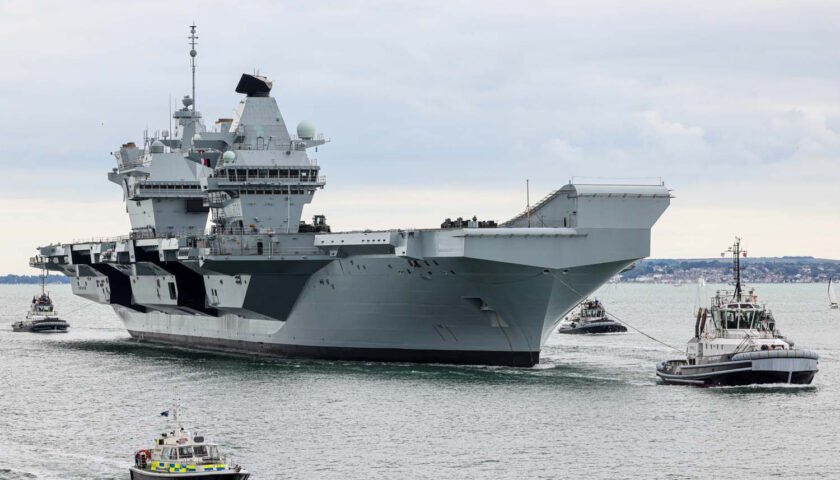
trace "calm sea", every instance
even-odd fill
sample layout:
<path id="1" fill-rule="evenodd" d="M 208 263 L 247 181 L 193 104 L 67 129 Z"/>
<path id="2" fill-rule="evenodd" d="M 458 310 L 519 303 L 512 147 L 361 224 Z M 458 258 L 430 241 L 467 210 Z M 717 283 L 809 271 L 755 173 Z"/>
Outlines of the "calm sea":
<path id="1" fill-rule="evenodd" d="M 655 363 L 679 354 L 636 333 L 601 336 L 552 336 L 537 367 L 528 369 L 235 358 L 132 343 L 111 309 L 72 296 L 67 285 L 49 287 L 58 306 L 73 326 L 68 334 L 44 335 L 12 332 L 8 325 L 22 317 L 37 286 L 1 286 L 0 296 L 0 478 L 79 479 L 127 479 L 134 452 L 152 441 L 168 424 L 159 414 L 180 397 L 186 426 L 220 442 L 258 479 L 362 479 L 699 478 L 840 478 L 840 440 L 837 408 L 840 404 L 840 311 L 828 309 L 825 285 L 758 285 L 759 298 L 773 309 L 783 333 L 821 354 L 820 370 L 812 386 L 773 386 L 703 389 L 656 384 Z M 604 287 L 598 295 L 612 313 L 667 343 L 683 348 L 691 333 L 699 295 L 696 286 L 622 285 Z M 705 306 L 714 287 L 707 286 L 701 300 Z"/>

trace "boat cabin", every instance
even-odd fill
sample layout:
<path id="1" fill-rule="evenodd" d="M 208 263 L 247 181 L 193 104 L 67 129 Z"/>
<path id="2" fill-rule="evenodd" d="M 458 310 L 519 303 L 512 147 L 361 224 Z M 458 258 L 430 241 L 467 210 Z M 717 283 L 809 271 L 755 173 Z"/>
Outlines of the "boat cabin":
<path id="1" fill-rule="evenodd" d="M 758 299 L 752 291 L 747 296 L 727 291 L 718 291 L 712 302 L 710 309 L 702 309 L 698 312 L 695 336 L 688 343 L 686 352 L 689 365 L 723 361 L 737 353 L 791 348 L 791 344 L 776 329 L 776 323 L 771 311 L 758 303 Z"/>
<path id="2" fill-rule="evenodd" d="M 34 296 L 30 306 L 29 312 L 27 314 L 27 319 L 32 320 L 37 320 L 50 319 L 56 317 L 56 312 L 53 304 L 48 294 L 44 292 L 40 295 Z"/>
<path id="3" fill-rule="evenodd" d="M 739 299 L 733 292 L 719 291 L 712 301 L 711 317 L 716 330 L 723 332 L 730 330 L 752 330 L 771 333 L 775 331 L 775 320 L 771 311 L 757 303 L 757 297 L 753 291 Z"/>
<path id="4" fill-rule="evenodd" d="M 140 450 L 135 457 L 136 466 L 142 469 L 148 469 L 154 472 L 180 473 L 187 472 L 224 471 L 228 469 L 227 461 L 218 444 L 205 441 L 204 436 L 192 435 L 181 427 L 177 427 L 174 431 L 162 434 L 155 442 L 155 446 L 148 451 Z M 151 458 L 144 458 L 147 453 Z"/>
<path id="5" fill-rule="evenodd" d="M 158 460 L 166 462 L 173 462 L 198 464 L 210 462 L 215 463 L 221 459 L 218 445 L 214 444 L 189 444 L 191 445 L 169 446 L 164 446 L 160 448 L 156 448 L 152 450 L 152 460 Z"/>
<path id="6" fill-rule="evenodd" d="M 605 311 L 600 301 L 596 299 L 592 301 L 586 301 L 583 305 L 580 311 L 580 315 L 582 319 L 599 319 L 605 317 Z"/>

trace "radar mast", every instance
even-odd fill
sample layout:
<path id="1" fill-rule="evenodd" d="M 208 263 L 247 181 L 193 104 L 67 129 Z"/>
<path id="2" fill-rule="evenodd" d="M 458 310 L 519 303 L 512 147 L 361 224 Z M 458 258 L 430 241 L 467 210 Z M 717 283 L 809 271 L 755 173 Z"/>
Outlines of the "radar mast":
<path id="1" fill-rule="evenodd" d="M 196 40 L 199 38 L 196 34 L 196 26 L 194 22 L 190 27 L 190 36 L 187 38 L 190 40 L 189 45 L 192 47 L 189 53 L 191 58 L 190 60 L 191 64 L 192 78 L 192 110 L 194 113 L 196 109 L 195 102 L 195 82 L 196 60 L 197 52 L 195 48 L 197 44 Z"/>
<path id="2" fill-rule="evenodd" d="M 735 288 L 734 297 L 735 301 L 741 301 L 742 297 L 741 270 L 740 272 L 740 259 L 741 255 L 746 256 L 747 252 L 740 248 L 741 237 L 735 237 L 735 243 L 720 255 L 723 256 L 727 253 L 732 253 L 733 257 L 733 269 L 735 284 Z"/>

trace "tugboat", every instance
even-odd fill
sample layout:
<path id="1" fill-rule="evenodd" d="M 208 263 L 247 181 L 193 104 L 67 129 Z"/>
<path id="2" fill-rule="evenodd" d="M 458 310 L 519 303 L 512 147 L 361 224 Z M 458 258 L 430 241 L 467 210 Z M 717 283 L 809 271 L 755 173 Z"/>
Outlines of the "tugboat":
<path id="1" fill-rule="evenodd" d="M 66 321 L 59 318 L 53 304 L 48 292 L 45 291 L 46 276 L 42 271 L 41 278 L 41 294 L 33 297 L 30 307 L 25 320 L 16 322 L 11 325 L 14 332 L 59 333 L 66 332 L 70 325 Z"/>
<path id="2" fill-rule="evenodd" d="M 160 434 L 152 448 L 139 450 L 135 454 L 135 465 L 129 468 L 131 480 L 174 479 L 205 480 L 247 480 L 251 474 L 238 465 L 230 465 L 230 457 L 222 453 L 218 444 L 206 441 L 204 437 L 186 431 L 181 425 L 179 419 L 180 409 L 177 405 L 174 409 L 174 423 L 172 431 Z M 165 411 L 161 415 L 168 416 L 170 411 Z"/>
<path id="3" fill-rule="evenodd" d="M 626 332 L 627 328 L 619 323 L 608 318 L 605 310 L 599 299 L 589 300 L 582 302 L 578 312 L 562 321 L 557 333 L 570 334 L 596 334 L 605 333 Z"/>
<path id="4" fill-rule="evenodd" d="M 736 237 L 734 245 L 727 250 L 734 258 L 735 291 L 718 291 L 712 299 L 710 309 L 700 308 L 696 317 L 694 337 L 688 341 L 685 360 L 670 360 L 657 365 L 656 374 L 667 384 L 681 384 L 703 386 L 745 385 L 775 383 L 810 384 L 818 370 L 818 354 L 810 350 L 795 349 L 793 341 L 784 337 L 776 327 L 776 323 L 771 311 L 759 303 L 753 289 L 744 294 L 740 272 L 740 256 L 747 253 L 740 248 L 740 238 Z"/>

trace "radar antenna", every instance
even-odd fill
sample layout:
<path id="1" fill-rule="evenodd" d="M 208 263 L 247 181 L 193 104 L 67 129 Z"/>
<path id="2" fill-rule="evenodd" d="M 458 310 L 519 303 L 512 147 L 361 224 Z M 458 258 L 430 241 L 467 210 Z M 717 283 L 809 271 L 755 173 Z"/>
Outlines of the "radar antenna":
<path id="1" fill-rule="evenodd" d="M 189 45 L 192 47 L 189 53 L 191 58 L 192 82 L 192 101 L 193 99 L 192 108 L 194 113 L 196 108 L 195 103 L 195 80 L 196 60 L 197 52 L 195 48 L 197 44 L 196 40 L 199 38 L 196 34 L 196 26 L 194 22 L 190 27 L 190 36 L 187 38 L 190 40 Z"/>
<path id="2" fill-rule="evenodd" d="M 735 237 L 735 243 L 720 255 L 724 257 L 726 253 L 732 253 L 733 257 L 733 269 L 735 284 L 734 300 L 740 302 L 742 298 L 742 286 L 741 277 L 740 258 L 742 255 L 746 258 L 747 251 L 741 249 L 740 245 L 741 241 L 741 237 Z"/>

